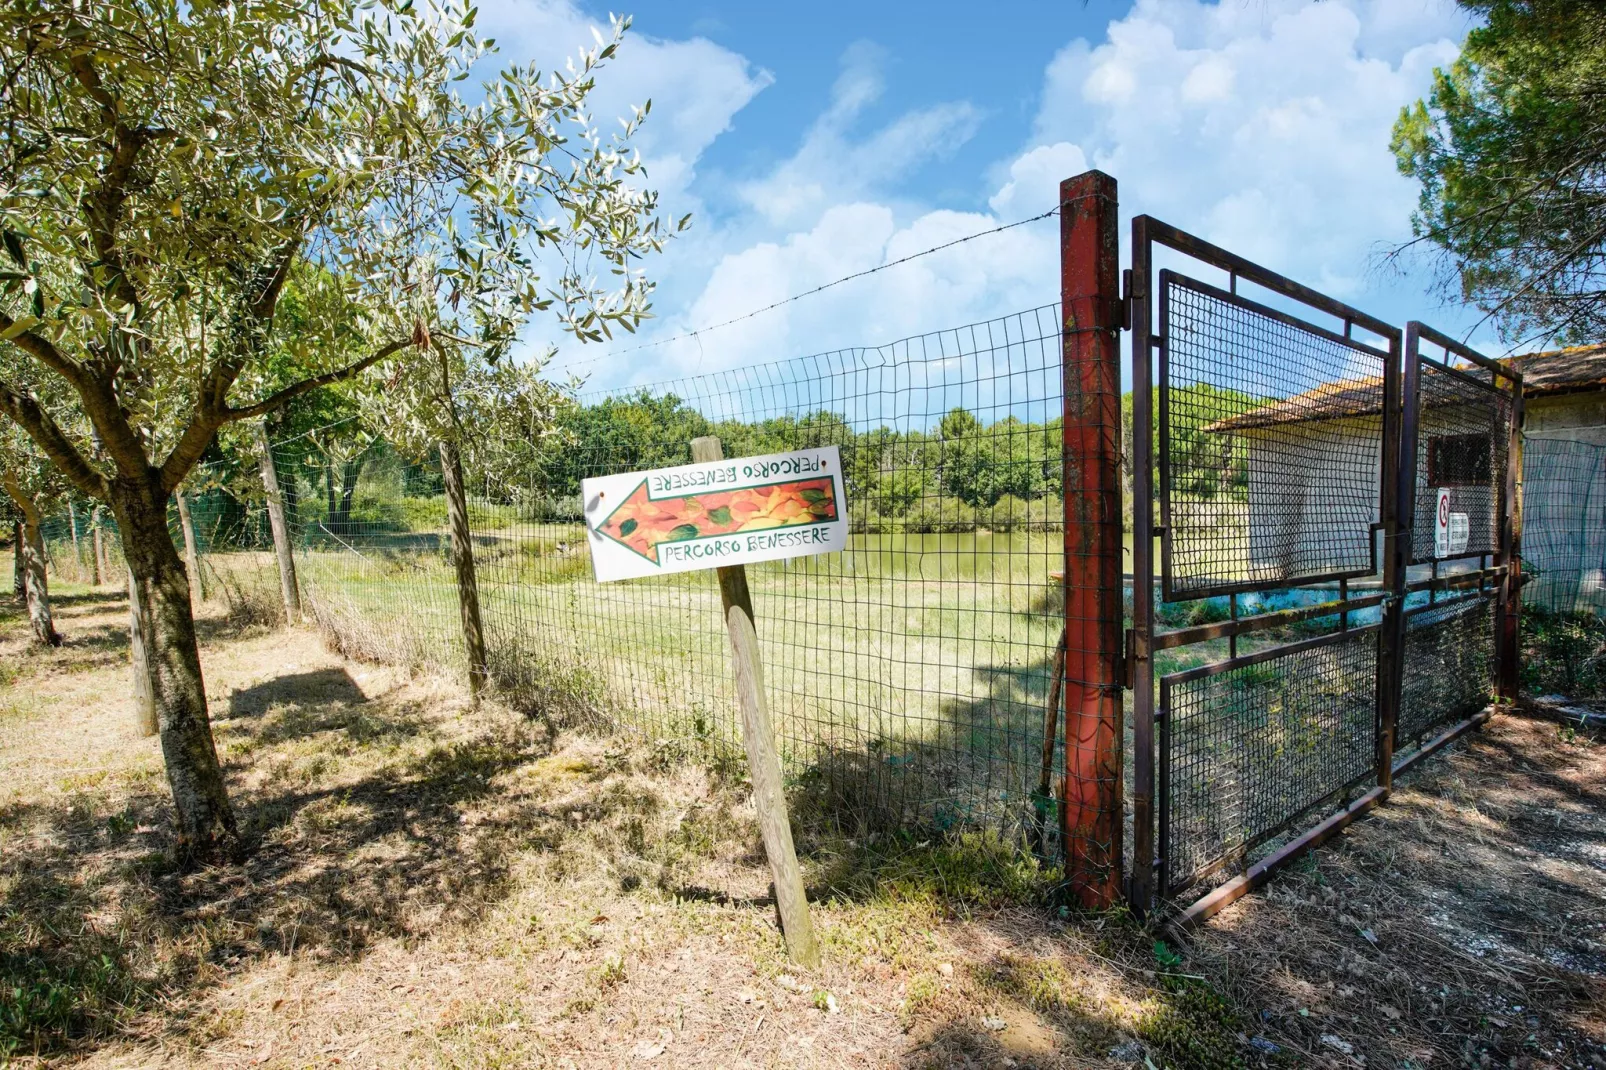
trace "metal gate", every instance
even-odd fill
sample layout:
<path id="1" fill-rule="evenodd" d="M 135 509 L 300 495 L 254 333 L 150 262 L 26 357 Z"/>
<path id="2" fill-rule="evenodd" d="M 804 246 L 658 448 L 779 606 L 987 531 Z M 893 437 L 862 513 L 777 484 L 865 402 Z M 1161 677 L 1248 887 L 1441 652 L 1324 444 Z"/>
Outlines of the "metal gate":
<path id="1" fill-rule="evenodd" d="M 1129 303 L 1132 332 L 1132 617 L 1126 656 L 1133 695 L 1132 904 L 1147 912 L 1157 899 L 1180 904 L 1190 889 L 1215 887 L 1183 912 L 1184 924 L 1207 916 L 1386 796 L 1394 774 L 1481 718 L 1495 690 L 1510 695 L 1515 641 L 1515 434 L 1520 418 L 1520 384 L 1512 372 L 1418 323 L 1401 329 L 1148 216 L 1134 218 Z"/>

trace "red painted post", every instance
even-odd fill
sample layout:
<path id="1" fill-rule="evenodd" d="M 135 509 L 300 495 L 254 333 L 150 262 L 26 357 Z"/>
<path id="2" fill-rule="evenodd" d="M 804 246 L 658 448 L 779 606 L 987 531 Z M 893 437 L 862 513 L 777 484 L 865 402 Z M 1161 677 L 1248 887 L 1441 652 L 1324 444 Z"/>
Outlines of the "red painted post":
<path id="1" fill-rule="evenodd" d="M 1102 172 L 1090 171 L 1061 183 L 1061 253 L 1063 329 L 1063 444 L 1065 531 L 1065 774 L 1061 792 L 1061 827 L 1068 881 L 1084 906 L 1103 909 L 1118 902 L 1122 879 L 1122 683 L 1119 670 L 1123 630 L 1122 565 L 1119 255 L 1116 181 Z"/>

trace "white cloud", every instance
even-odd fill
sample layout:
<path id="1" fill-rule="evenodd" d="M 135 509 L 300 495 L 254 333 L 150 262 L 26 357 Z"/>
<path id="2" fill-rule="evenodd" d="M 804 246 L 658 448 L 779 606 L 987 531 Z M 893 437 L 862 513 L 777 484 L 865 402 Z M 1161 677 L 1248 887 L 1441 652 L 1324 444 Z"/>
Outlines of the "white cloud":
<path id="1" fill-rule="evenodd" d="M 847 50 L 842 73 L 833 88 L 830 106 L 811 127 L 796 153 L 763 178 L 743 185 L 739 193 L 749 208 L 773 226 L 805 226 L 833 205 L 883 192 L 906 173 L 929 161 L 946 157 L 974 135 L 982 114 L 967 101 L 944 103 L 908 112 L 862 139 L 854 140 L 852 131 L 865 109 L 879 99 L 884 89 L 880 68 L 884 58 L 881 49 L 863 42 Z"/>
<path id="2" fill-rule="evenodd" d="M 1386 145 L 1400 107 L 1423 92 L 1430 69 L 1453 59 L 1467 21 L 1447 0 L 1342 0 L 1204 4 L 1191 0 L 1140 0 L 1131 14 L 1111 26 L 1107 41 L 1091 49 L 1079 42 L 1064 49 L 1049 65 L 1035 139 L 1078 143 L 1098 167 L 1118 176 L 1123 207 L 1156 215 L 1249 257 L 1354 300 L 1368 292 L 1370 255 L 1377 245 L 1405 238 L 1416 191 L 1396 170 Z"/>
<path id="3" fill-rule="evenodd" d="M 1436 315 L 1419 279 L 1384 279 L 1373 265 L 1377 248 L 1406 238 L 1416 190 L 1396 171 L 1387 140 L 1400 107 L 1425 92 L 1432 67 L 1450 62 L 1469 24 L 1451 0 L 1140 0 L 1096 42 L 1070 41 L 1048 65 L 1031 139 L 992 169 L 986 211 L 935 210 L 909 193 L 908 175 L 971 136 L 983 113 L 963 100 L 915 109 L 868 133 L 855 129 L 881 93 L 879 57 L 870 47 L 851 50 L 828 106 L 791 157 L 738 189 L 742 203 L 718 228 L 705 228 L 662 263 L 684 300 L 659 304 L 661 319 L 646 340 L 707 326 L 911 252 L 1034 214 L 1054 203 L 1059 181 L 1092 165 L 1117 176 L 1123 216 L 1145 211 L 1395 321 Z M 599 383 L 642 381 L 884 341 L 1021 310 L 1055 299 L 1057 288 L 1057 224 L 1050 220 L 995 235 L 838 287 L 725 329 L 600 363 Z"/>
<path id="4" fill-rule="evenodd" d="M 667 210 L 677 215 L 696 207 L 688 192 L 698 159 L 713 141 L 731 128 L 734 116 L 774 80 L 770 72 L 756 68 L 744 57 L 702 37 L 676 41 L 657 38 L 640 31 L 639 24 L 629 32 L 616 57 L 599 76 L 591 98 L 592 112 L 604 134 L 616 128 L 612 117 L 629 115 L 631 108 L 652 101 L 652 112 L 633 142 L 640 150 L 652 185 L 660 192 Z M 499 42 L 499 62 L 537 63 L 545 69 L 562 69 L 565 59 L 595 45 L 591 30 L 599 22 L 581 12 L 571 0 L 492 0 L 482 6 L 479 29 Z M 606 22 L 599 27 L 606 36 Z"/>

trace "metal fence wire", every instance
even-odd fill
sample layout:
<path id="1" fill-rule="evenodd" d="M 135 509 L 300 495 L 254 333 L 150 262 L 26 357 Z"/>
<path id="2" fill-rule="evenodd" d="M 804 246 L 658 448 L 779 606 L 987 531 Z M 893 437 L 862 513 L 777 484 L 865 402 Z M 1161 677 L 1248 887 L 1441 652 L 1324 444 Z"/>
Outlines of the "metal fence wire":
<path id="1" fill-rule="evenodd" d="M 1160 333 L 1165 340 L 1160 375 L 1160 458 L 1165 597 L 1172 600 L 1366 575 L 1376 571 L 1373 536 L 1381 498 L 1382 382 L 1387 353 L 1171 271 L 1161 272 Z"/>
<path id="2" fill-rule="evenodd" d="M 743 749 L 717 579 L 706 570 L 601 585 L 594 581 L 579 489 L 584 478 L 690 463 L 692 439 L 717 435 L 728 458 L 829 445 L 841 450 L 850 536 L 845 552 L 747 566 L 777 742 L 799 817 L 851 830 L 990 828 L 1064 860 L 1083 903 L 1108 904 L 1124 870 L 1137 909 L 1226 877 L 1255 874 L 1385 795 L 1393 775 L 1470 725 L 1496 693 L 1514 693 L 1513 429 L 1522 407 L 1508 371 L 1417 322 L 1401 330 L 1144 215 L 1133 220 L 1131 301 L 1117 298 L 1114 181 L 1091 172 L 1062 187 L 1063 303 L 901 341 L 569 398 L 548 437 L 465 449 L 468 523 L 490 680 L 514 706 L 559 723 L 605 723 L 633 730 L 673 755 L 728 760 Z M 346 654 L 462 672 L 470 668 L 442 465 L 337 424 L 274 437 L 271 486 L 238 459 L 197 469 L 172 513 L 175 546 L 194 552 L 199 585 L 238 606 L 278 606 L 280 575 L 268 512 L 282 507 L 303 609 Z M 1530 439 L 1526 461 L 1526 600 L 1559 613 L 1606 609 L 1606 502 L 1600 446 Z M 122 582 L 114 523 L 79 508 L 46 531 L 53 564 L 67 578 Z M 1122 318 L 1134 333 L 1129 458 L 1131 543 L 1122 549 L 1121 389 L 1117 342 Z M 1225 286 L 1151 266 L 1159 249 L 1222 276 Z M 1194 901 L 1183 918 L 1196 918 L 1249 886 L 1241 880 Z"/>
<path id="3" fill-rule="evenodd" d="M 1527 437 L 1523 446 L 1523 567 L 1530 579 L 1523 589 L 1524 603 L 1557 614 L 1589 613 L 1606 615 L 1606 446 L 1563 438 Z"/>
<path id="4" fill-rule="evenodd" d="M 550 717 L 613 720 L 673 749 L 740 753 L 740 734 L 718 587 L 710 571 L 603 584 L 594 582 L 579 497 L 582 478 L 690 462 L 690 439 L 718 434 L 728 457 L 834 444 L 842 451 L 851 535 L 844 553 L 748 566 L 779 749 L 803 803 L 857 829 L 987 827 L 1050 841 L 1064 751 L 1049 706 L 1062 700 L 1054 678 L 1084 652 L 1059 650 L 1065 629 L 1061 330 L 1057 305 L 897 342 L 580 397 L 560 419 L 559 433 L 492 470 L 470 466 L 465 479 L 491 678 L 514 700 Z M 329 460 L 306 438 L 273 449 L 306 611 L 350 654 L 460 670 L 465 664 L 438 462 L 403 458 L 381 441 L 354 459 Z M 229 541 L 208 540 L 208 570 L 234 585 L 273 569 L 259 503 L 238 516 Z"/>

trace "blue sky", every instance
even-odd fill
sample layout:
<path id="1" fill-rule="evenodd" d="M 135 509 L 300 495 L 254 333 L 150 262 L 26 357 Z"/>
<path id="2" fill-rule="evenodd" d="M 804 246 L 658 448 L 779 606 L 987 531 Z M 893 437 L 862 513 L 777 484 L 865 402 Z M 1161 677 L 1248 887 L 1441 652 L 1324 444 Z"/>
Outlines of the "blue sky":
<path id="1" fill-rule="evenodd" d="M 638 143 L 667 214 L 694 213 L 695 227 L 647 266 L 658 285 L 654 321 L 639 338 L 612 346 L 563 344 L 554 368 L 582 371 L 596 388 L 653 381 L 855 345 L 871 345 L 1031 308 L 1057 297 L 1057 224 L 1051 219 L 901 266 L 699 338 L 639 349 L 640 341 L 665 340 L 923 248 L 1039 213 L 1053 205 L 1058 180 L 1095 165 L 1120 182 L 1123 221 L 1137 210 L 1155 215 L 1397 323 L 1419 317 L 1503 352 L 1476 315 L 1431 294 L 1431 264 L 1386 265 L 1380 253 L 1407 238 L 1417 191 L 1396 170 L 1386 142 L 1398 109 L 1424 93 L 1433 68 L 1452 61 L 1469 22 L 1450 0 L 1160 0 L 971 4 L 742 4 L 717 0 L 643 0 L 616 63 L 599 76 L 595 108 L 600 119 L 651 96 L 654 109 Z M 608 15 L 582 0 L 490 0 L 480 18 L 508 58 L 554 65 Z"/>

